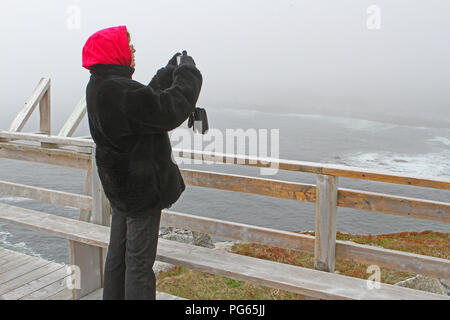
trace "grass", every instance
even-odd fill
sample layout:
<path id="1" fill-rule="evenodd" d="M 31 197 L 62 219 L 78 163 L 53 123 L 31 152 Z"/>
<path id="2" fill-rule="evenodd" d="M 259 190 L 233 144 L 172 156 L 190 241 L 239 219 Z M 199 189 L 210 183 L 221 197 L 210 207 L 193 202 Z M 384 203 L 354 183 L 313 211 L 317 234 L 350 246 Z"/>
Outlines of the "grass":
<path id="1" fill-rule="evenodd" d="M 188 299 L 195 300 L 289 300 L 304 299 L 304 297 L 297 294 L 253 284 L 243 281 L 239 281 L 177 266 L 165 272 L 161 273 L 157 281 L 157 290 Z M 356 235 L 337 233 L 336 238 L 342 240 L 368 245 L 373 245 L 389 249 L 402 251 L 448 259 L 450 255 L 450 234 L 427 231 L 423 232 L 408 232 L 380 235 Z M 309 268 L 313 268 L 314 258 L 313 254 L 292 250 L 251 243 L 236 243 L 232 248 L 233 253 Z M 364 279 L 368 279 L 367 265 L 352 262 L 336 258 L 336 270 L 343 275 Z M 381 282 L 391 284 L 413 277 L 415 274 L 390 270 L 385 268 L 381 268 Z M 309 232 L 304 234 L 315 235 Z"/>

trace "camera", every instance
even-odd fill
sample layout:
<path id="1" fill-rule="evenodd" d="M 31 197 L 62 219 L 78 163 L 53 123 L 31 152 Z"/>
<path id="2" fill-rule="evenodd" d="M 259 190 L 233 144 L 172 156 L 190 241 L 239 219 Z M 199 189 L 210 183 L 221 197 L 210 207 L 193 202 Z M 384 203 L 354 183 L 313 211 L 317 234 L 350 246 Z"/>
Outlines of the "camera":
<path id="1" fill-rule="evenodd" d="M 209 127 L 206 110 L 203 108 L 196 107 L 189 117 L 188 126 L 189 128 L 193 128 L 194 132 L 203 134 L 203 135 L 207 133 L 209 129 Z"/>

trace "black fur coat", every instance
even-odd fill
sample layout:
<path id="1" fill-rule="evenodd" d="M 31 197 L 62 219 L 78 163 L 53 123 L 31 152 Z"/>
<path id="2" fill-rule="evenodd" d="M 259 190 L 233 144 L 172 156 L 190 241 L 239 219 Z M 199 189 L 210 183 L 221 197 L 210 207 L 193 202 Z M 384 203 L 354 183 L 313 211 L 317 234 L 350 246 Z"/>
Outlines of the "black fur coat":
<path id="1" fill-rule="evenodd" d="M 159 70 L 148 86 L 131 79 L 135 68 L 122 65 L 107 65 L 100 64 L 90 67 L 91 77 L 86 89 L 87 107 L 90 131 L 96 146 L 96 160 L 99 176 L 106 195 L 114 211 L 124 216 L 138 217 L 160 209 L 168 208 L 177 201 L 186 188 L 177 164 L 172 161 L 172 149 L 168 132 L 180 126 L 189 116 L 194 109 L 202 86 L 202 76 L 199 70 L 192 65 L 168 66 Z"/>

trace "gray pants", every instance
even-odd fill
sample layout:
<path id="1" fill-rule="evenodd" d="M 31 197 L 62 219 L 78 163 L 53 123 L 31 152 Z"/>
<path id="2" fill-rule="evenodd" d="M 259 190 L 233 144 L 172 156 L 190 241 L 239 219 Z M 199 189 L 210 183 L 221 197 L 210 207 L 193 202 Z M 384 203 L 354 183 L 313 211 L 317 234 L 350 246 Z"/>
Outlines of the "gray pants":
<path id="1" fill-rule="evenodd" d="M 114 212 L 112 207 L 112 215 L 110 241 L 105 264 L 103 300 L 156 300 L 156 278 L 153 270 L 153 266 L 155 261 L 158 239 L 161 214 L 161 210 L 150 212 L 144 216 L 139 218 L 124 217 Z"/>

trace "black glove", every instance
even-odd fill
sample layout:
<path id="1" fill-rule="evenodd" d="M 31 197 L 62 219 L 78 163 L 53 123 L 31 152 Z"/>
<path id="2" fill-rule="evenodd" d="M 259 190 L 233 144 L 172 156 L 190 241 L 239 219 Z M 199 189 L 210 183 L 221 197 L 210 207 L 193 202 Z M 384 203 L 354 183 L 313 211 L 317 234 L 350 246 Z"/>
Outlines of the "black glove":
<path id="1" fill-rule="evenodd" d="M 180 66 L 183 65 L 191 65 L 196 66 L 194 59 L 191 56 L 187 55 L 187 52 L 188 51 L 184 50 L 180 60 Z"/>
<path id="2" fill-rule="evenodd" d="M 178 67 L 177 62 L 177 57 L 182 55 L 178 52 L 171 58 L 166 66 L 158 70 L 156 75 L 154 76 L 149 85 L 150 86 L 155 90 L 164 90 L 168 88 L 172 85 L 173 81 L 173 73 L 176 69 Z"/>
<path id="3" fill-rule="evenodd" d="M 200 133 L 204 135 L 205 134 L 206 134 L 209 129 L 209 127 L 206 110 L 202 108 L 197 108 L 197 106 L 191 114 L 190 114 L 188 123 L 188 127 L 191 128 L 193 127 L 194 132 Z M 195 124 L 195 122 L 202 122 L 199 124 Z M 198 125 L 202 127 L 200 129 Z"/>
<path id="4" fill-rule="evenodd" d="M 179 52 L 175 54 L 169 61 L 166 67 L 173 65 L 173 66 L 177 67 L 178 65 L 177 61 L 177 57 L 183 55 Z"/>

